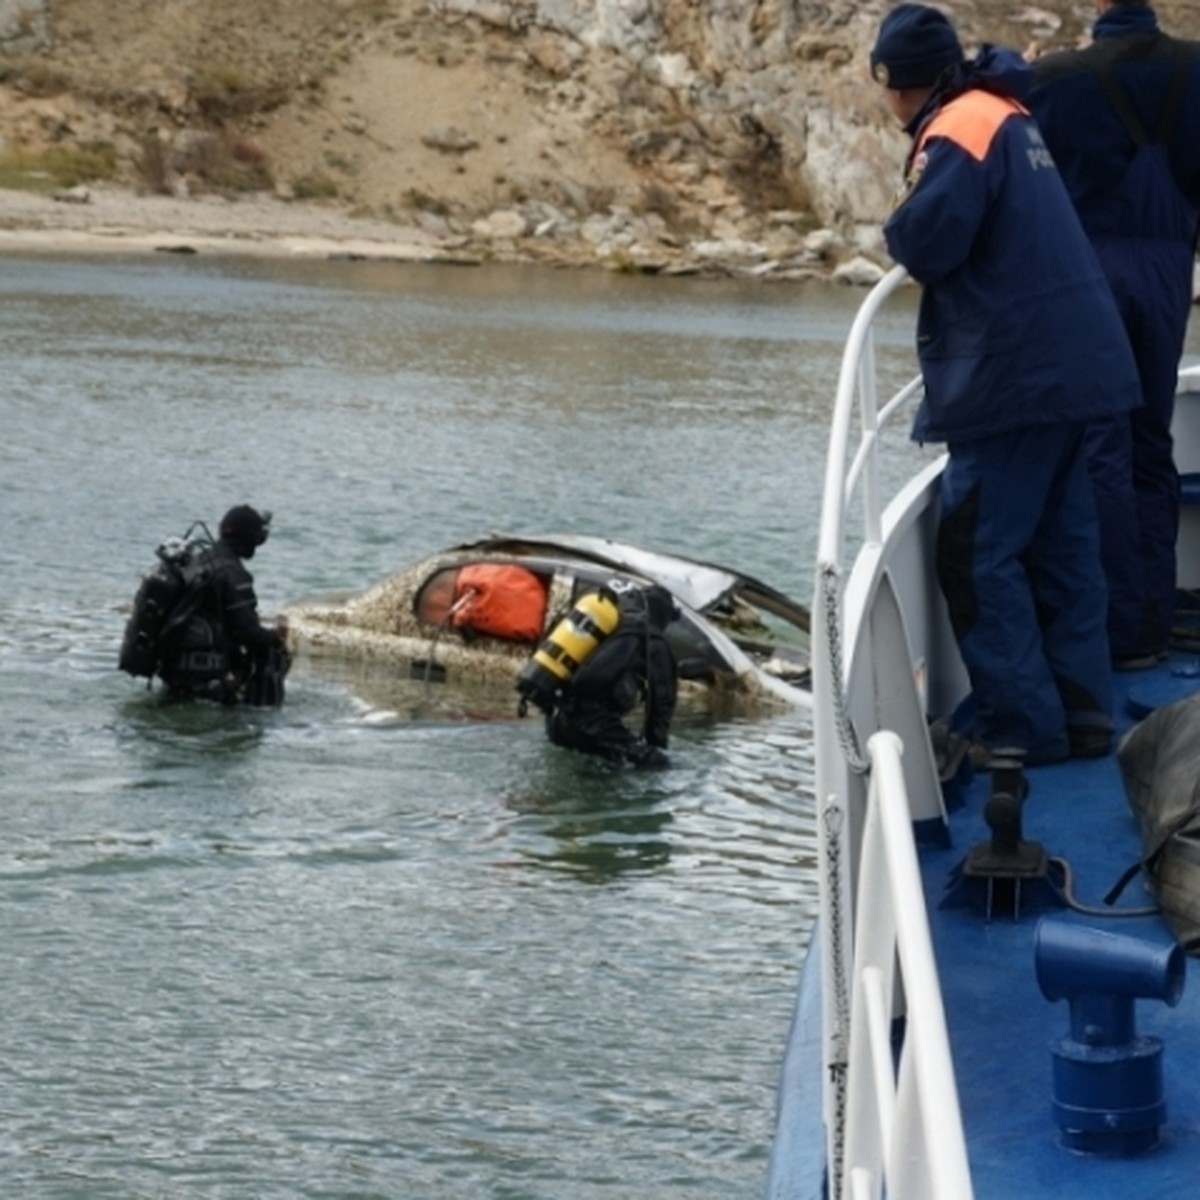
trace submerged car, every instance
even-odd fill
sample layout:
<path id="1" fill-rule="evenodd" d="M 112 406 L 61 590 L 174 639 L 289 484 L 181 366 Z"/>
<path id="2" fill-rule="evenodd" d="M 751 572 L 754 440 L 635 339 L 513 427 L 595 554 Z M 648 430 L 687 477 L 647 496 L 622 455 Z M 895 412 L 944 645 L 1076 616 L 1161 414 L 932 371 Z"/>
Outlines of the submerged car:
<path id="1" fill-rule="evenodd" d="M 394 573 L 361 593 L 305 600 L 284 608 L 289 646 L 295 656 L 377 664 L 411 679 L 452 683 L 515 684 L 520 668 L 582 596 L 604 586 L 662 585 L 676 597 L 678 613 L 666 631 L 681 667 L 680 699 L 701 697 L 715 709 L 743 712 L 762 707 L 809 706 L 808 610 L 768 585 L 731 569 L 674 555 L 657 553 L 600 537 L 553 535 L 545 537 L 497 536 L 448 548 Z"/>

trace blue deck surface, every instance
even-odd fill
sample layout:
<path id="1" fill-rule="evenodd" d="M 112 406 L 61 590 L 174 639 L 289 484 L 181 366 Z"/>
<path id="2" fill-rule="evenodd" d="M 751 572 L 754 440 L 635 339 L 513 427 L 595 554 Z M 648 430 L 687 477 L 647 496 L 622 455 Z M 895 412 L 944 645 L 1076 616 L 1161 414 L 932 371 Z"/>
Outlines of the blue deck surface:
<path id="1" fill-rule="evenodd" d="M 951 848 L 922 848 L 921 859 L 977 1198 L 985 1200 L 1037 1197 L 1137 1200 L 1200 1195 L 1200 971 L 1192 959 L 1181 1002 L 1174 1009 L 1155 999 L 1136 1002 L 1137 1031 L 1164 1041 L 1163 1073 L 1167 1115 L 1159 1148 L 1124 1159 L 1086 1156 L 1061 1148 L 1052 1110 L 1051 1045 L 1069 1032 L 1067 1002 L 1044 1000 L 1034 970 L 1034 933 L 1040 916 L 1063 909 L 1042 908 L 1013 919 L 1011 903 L 994 911 L 990 922 L 974 904 L 944 904 L 945 900 L 977 899 L 984 885 L 975 880 L 966 893 L 949 885 L 969 849 L 989 836 L 981 815 L 990 785 L 990 774 L 980 771 L 966 790 L 964 804 L 951 815 Z M 1024 838 L 1042 843 L 1049 855 L 1070 863 L 1075 900 L 1102 909 L 1104 896 L 1140 854 L 1139 832 L 1124 793 L 1115 756 L 1036 768 L 1027 773 L 1030 789 L 1023 813 Z M 1178 657 L 1155 671 L 1115 676 L 1122 729 L 1134 723 L 1132 712 L 1200 690 L 1200 670 L 1193 655 Z M 1158 917 L 1111 919 L 1071 914 L 1068 920 L 1169 944 L 1171 935 Z M 1144 907 L 1153 903 L 1140 874 L 1126 889 L 1117 907 Z"/>

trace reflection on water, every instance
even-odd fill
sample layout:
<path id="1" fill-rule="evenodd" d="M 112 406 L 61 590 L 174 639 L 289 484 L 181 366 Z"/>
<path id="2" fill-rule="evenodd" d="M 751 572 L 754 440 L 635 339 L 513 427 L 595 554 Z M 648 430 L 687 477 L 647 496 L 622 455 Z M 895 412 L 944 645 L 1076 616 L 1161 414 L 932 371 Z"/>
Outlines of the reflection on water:
<path id="1" fill-rule="evenodd" d="M 0 1120 L 6 1193 L 28 1198 L 352 1195 L 610 1200 L 754 1195 L 762 1188 L 778 1063 L 814 897 L 810 742 L 800 714 L 718 720 L 685 711 L 673 727 L 670 771 L 618 771 L 549 745 L 537 719 L 517 720 L 511 687 L 467 690 L 365 666 L 295 664 L 281 711 L 169 706 L 114 668 L 128 604 L 159 540 L 244 500 L 275 511 L 271 540 L 252 564 L 265 613 L 308 594 L 361 589 L 434 549 L 495 531 L 596 533 L 735 566 L 804 597 L 829 394 L 852 292 L 501 269 L 463 272 L 384 265 L 10 259 L 0 272 L 5 539 L 0 540 L 0 796 L 7 835 L 0 849 L 6 1096 Z"/>
<path id="2" fill-rule="evenodd" d="M 520 851 L 521 862 L 567 873 L 585 883 L 605 884 L 624 874 L 651 871 L 665 865 L 671 856 L 671 843 L 666 835 L 673 819 L 667 787 L 655 788 L 656 775 L 631 771 L 628 767 L 608 763 L 561 749 L 549 756 L 553 767 L 540 790 L 505 795 L 505 806 L 522 819 L 516 826 L 527 843 Z"/>

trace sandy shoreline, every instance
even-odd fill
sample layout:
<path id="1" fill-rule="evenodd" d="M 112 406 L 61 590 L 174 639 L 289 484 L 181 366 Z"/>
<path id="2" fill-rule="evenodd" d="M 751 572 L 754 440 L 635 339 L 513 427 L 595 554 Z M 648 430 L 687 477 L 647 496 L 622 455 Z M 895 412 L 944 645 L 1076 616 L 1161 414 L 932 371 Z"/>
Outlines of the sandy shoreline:
<path id="1" fill-rule="evenodd" d="M 107 188 L 81 190 L 68 200 L 0 188 L 0 252 L 24 251 L 54 254 L 173 253 L 303 258 L 349 257 L 406 261 L 479 261 L 464 250 L 464 238 L 441 237 L 422 228 L 357 217 L 323 206 L 260 196 L 230 200 L 209 196 L 183 200 Z"/>
<path id="2" fill-rule="evenodd" d="M 576 239 L 480 240 L 438 229 L 436 218 L 426 227 L 352 215 L 334 207 L 258 194 L 231 199 L 208 195 L 185 199 L 143 194 L 107 185 L 77 190 L 78 199 L 65 199 L 0 188 L 0 252 L 58 255 L 147 254 L 165 253 L 305 259 L 345 259 L 474 265 L 490 261 L 592 269 L 605 267 L 595 247 Z M 739 264 L 699 260 L 679 248 L 670 261 L 654 264 L 652 273 L 689 274 L 695 273 L 746 274 Z M 800 271 L 800 277 L 838 278 L 839 270 Z M 1194 272 L 1193 303 L 1200 303 L 1200 260 Z M 874 277 L 848 278 L 842 282 L 871 284 Z M 773 277 L 788 278 L 786 271 Z"/>
<path id="3" fill-rule="evenodd" d="M 478 265 L 486 262 L 535 264 L 554 267 L 631 270 L 667 275 L 747 275 L 760 278 L 829 278 L 831 264 L 807 261 L 795 270 L 782 262 L 763 263 L 760 255 L 744 258 L 735 245 L 728 257 L 681 244 L 626 253 L 589 242 L 580 232 L 512 237 L 504 224 L 466 234 L 451 230 L 439 218 L 416 216 L 411 224 L 353 215 L 334 207 L 258 193 L 231 199 L 210 195 L 182 199 L 105 186 L 74 189 L 54 197 L 0 188 L 0 253 L 84 255 L 162 253 L 319 259 L 350 259 Z"/>

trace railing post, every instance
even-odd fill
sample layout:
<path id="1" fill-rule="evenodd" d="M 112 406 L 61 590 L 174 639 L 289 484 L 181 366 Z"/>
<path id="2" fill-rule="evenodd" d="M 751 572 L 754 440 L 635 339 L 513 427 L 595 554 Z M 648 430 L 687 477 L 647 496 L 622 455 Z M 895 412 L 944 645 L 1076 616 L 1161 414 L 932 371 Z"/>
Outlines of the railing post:
<path id="1" fill-rule="evenodd" d="M 900 738 L 886 729 L 875 734 L 867 741 L 872 767 L 871 807 L 878 810 L 878 827 L 886 860 L 886 888 L 862 875 L 865 886 L 859 905 L 866 906 L 871 895 L 883 897 L 895 916 L 896 941 L 894 949 L 906 1000 L 906 1021 L 896 1099 L 897 1122 L 887 1135 L 888 1195 L 939 1200 L 970 1200 L 973 1193 L 955 1077 L 912 826 L 911 809 L 905 787 Z"/>

